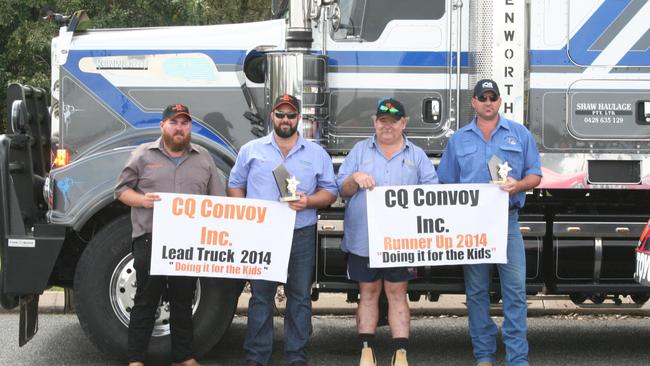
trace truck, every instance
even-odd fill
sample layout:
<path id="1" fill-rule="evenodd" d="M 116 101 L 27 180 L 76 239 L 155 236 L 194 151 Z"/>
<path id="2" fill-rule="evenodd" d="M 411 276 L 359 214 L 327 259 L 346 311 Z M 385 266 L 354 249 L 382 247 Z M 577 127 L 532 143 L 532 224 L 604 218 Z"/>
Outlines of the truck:
<path id="1" fill-rule="evenodd" d="M 241 24 L 121 29 L 84 29 L 85 13 L 75 14 L 52 41 L 50 91 L 17 84 L 8 85 L 8 127 L 0 139 L 0 228 L 1 238 L 0 303 L 5 309 L 20 307 L 20 346 L 29 341 L 38 329 L 38 298 L 51 285 L 73 290 L 74 306 L 82 328 L 97 348 L 118 358 L 125 353 L 128 320 L 136 285 L 131 253 L 129 209 L 113 198 L 113 186 L 123 165 L 137 145 L 157 138 L 162 106 L 180 102 L 189 105 L 193 113 L 193 141 L 209 149 L 225 183 L 240 146 L 271 131 L 269 117 L 272 100 L 285 92 L 302 100 L 300 134 L 326 148 L 337 168 L 355 143 L 373 134 L 371 118 L 378 99 L 389 95 L 403 102 L 410 120 L 405 133 L 437 163 L 450 136 L 474 117 L 469 103 L 474 83 L 482 78 L 494 78 L 502 88 L 502 114 L 525 125 L 533 134 L 541 155 L 543 178 L 541 185 L 527 194 L 527 203 L 520 213 L 520 227 L 526 243 L 527 293 L 568 295 L 575 303 L 615 301 L 626 295 L 639 305 L 648 300 L 650 291 L 634 281 L 636 244 L 650 213 L 650 2 L 638 0 L 438 0 L 288 0 L 272 2 L 273 20 Z M 341 250 L 344 203 L 340 201 L 319 212 L 316 258 L 312 299 L 316 301 L 321 293 L 345 293 L 351 302 L 358 298 L 357 286 L 345 278 L 346 255 Z M 200 277 L 194 301 L 196 351 L 203 354 L 218 342 L 230 325 L 244 281 Z M 436 301 L 440 295 L 465 292 L 460 266 L 417 267 L 417 278 L 409 283 L 409 298 Z M 163 354 L 169 343 L 168 303 L 162 297 L 150 352 Z"/>

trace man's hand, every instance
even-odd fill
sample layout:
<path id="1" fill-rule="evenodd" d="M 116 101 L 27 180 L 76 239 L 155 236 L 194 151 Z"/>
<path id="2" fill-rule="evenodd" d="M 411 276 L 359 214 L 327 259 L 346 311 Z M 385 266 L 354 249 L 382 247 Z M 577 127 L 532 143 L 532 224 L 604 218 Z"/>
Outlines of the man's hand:
<path id="1" fill-rule="evenodd" d="M 141 205 L 145 208 L 151 208 L 154 206 L 154 202 L 156 201 L 160 201 L 161 200 L 160 196 L 156 193 L 146 193 L 143 195 L 143 199 Z"/>
<path id="2" fill-rule="evenodd" d="M 300 195 L 300 200 L 294 201 L 289 202 L 289 207 L 294 210 L 298 212 L 303 210 L 307 208 L 308 198 L 303 192 L 298 192 L 296 193 L 299 197 Z"/>
<path id="3" fill-rule="evenodd" d="M 501 191 L 502 190 L 509 193 L 510 195 L 514 194 L 518 192 L 516 188 L 517 186 L 518 181 L 509 175 L 504 182 L 496 184 L 500 187 Z"/>
<path id="4" fill-rule="evenodd" d="M 375 186 L 376 184 L 374 178 L 368 174 L 367 173 L 358 171 L 352 174 L 352 178 L 357 185 L 358 185 L 359 189 L 367 189 L 372 190 Z"/>
<path id="5" fill-rule="evenodd" d="M 511 195 L 521 192 L 524 192 L 534 188 L 541 182 L 541 177 L 533 174 L 525 176 L 522 180 L 517 180 L 510 176 L 508 176 L 505 182 L 497 185 L 503 190 L 507 192 Z"/>

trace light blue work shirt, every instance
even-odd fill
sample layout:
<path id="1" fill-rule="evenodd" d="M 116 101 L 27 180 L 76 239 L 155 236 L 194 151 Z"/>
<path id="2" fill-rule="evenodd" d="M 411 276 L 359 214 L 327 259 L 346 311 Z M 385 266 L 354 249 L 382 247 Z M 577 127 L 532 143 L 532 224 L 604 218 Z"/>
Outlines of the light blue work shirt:
<path id="1" fill-rule="evenodd" d="M 280 193 L 272 172 L 278 165 L 283 164 L 291 176 L 295 176 L 299 182 L 297 192 L 302 192 L 309 196 L 321 189 L 325 189 L 334 195 L 338 194 L 331 158 L 324 149 L 315 143 L 306 140 L 299 135 L 297 143 L 289 152 L 285 159 L 272 134 L 248 142 L 241 148 L 230 174 L 228 185 L 231 188 L 245 189 L 247 198 L 251 198 L 275 201 L 279 201 Z M 316 209 L 307 208 L 296 213 L 295 230 L 317 223 Z"/>
<path id="2" fill-rule="evenodd" d="M 485 141 L 482 133 L 479 129 L 474 118 L 471 123 L 458 130 L 449 140 L 437 170 L 441 183 L 488 183 L 491 179 L 488 164 L 491 157 L 495 155 L 507 163 L 513 169 L 507 174 L 518 181 L 529 175 L 535 175 L 542 176 L 539 152 L 533 137 L 526 127 L 500 115 L 498 124 L 491 134 L 489 141 Z M 525 192 L 520 192 L 509 196 L 510 208 L 523 208 L 525 201 Z"/>
<path id="3" fill-rule="evenodd" d="M 337 180 L 338 186 L 341 187 L 347 177 L 358 171 L 364 172 L 373 177 L 377 186 L 433 184 L 438 183 L 438 178 L 434 167 L 424 151 L 404 137 L 404 144 L 399 152 L 390 159 L 386 159 L 376 142 L 376 136 L 357 142 L 338 170 Z M 366 189 L 360 189 L 346 200 L 346 206 L 344 218 L 344 234 L 341 249 L 346 252 L 365 257 L 369 257 L 369 246 L 366 195 Z"/>

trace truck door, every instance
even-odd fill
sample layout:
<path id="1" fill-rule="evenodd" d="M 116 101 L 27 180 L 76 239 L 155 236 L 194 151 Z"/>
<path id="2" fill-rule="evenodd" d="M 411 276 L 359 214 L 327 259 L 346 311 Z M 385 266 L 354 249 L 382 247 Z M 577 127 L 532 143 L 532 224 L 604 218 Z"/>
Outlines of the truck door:
<path id="1" fill-rule="evenodd" d="M 348 0 L 339 2 L 341 16 L 340 25 L 326 36 L 329 79 L 329 87 L 331 94 L 328 150 L 333 153 L 349 151 L 355 142 L 374 133 L 372 118 L 379 99 L 389 96 L 400 100 L 405 106 L 409 121 L 407 128 L 408 137 L 430 154 L 442 152 L 450 132 L 457 128 L 456 103 L 456 52 L 459 47 L 455 39 L 459 25 L 451 20 L 456 16 L 450 1 L 410 0 L 397 3 L 387 0 Z M 459 61 L 466 65 L 466 53 Z"/>
<path id="2" fill-rule="evenodd" d="M 531 2 L 531 48 L 530 115 L 534 132 L 541 137 L 540 149 L 543 154 L 542 162 L 545 169 L 543 188 L 650 188 L 650 161 L 644 158 L 650 150 L 650 24 L 647 20 L 650 15 L 650 2 L 633 0 L 577 1 L 564 0 L 551 2 Z"/>

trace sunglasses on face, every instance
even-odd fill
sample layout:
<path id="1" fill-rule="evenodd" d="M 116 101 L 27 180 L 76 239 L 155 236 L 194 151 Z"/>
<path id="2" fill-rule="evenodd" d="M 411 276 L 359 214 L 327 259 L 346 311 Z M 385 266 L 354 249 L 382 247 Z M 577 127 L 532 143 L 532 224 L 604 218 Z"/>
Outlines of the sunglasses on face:
<path id="1" fill-rule="evenodd" d="M 484 102 L 488 99 L 492 102 L 496 102 L 499 98 L 499 97 L 495 95 L 490 95 L 489 97 L 483 96 L 485 95 L 481 95 L 476 97 L 476 99 L 480 102 Z"/>
<path id="2" fill-rule="evenodd" d="M 281 119 L 282 119 L 286 117 L 291 120 L 297 118 L 298 114 L 297 112 L 283 112 L 275 111 L 274 114 L 276 118 Z"/>
<path id="3" fill-rule="evenodd" d="M 390 114 L 399 115 L 400 113 L 400 112 L 397 108 L 393 107 L 390 107 L 390 108 L 385 105 L 380 105 L 378 109 L 382 112 L 389 112 Z"/>

